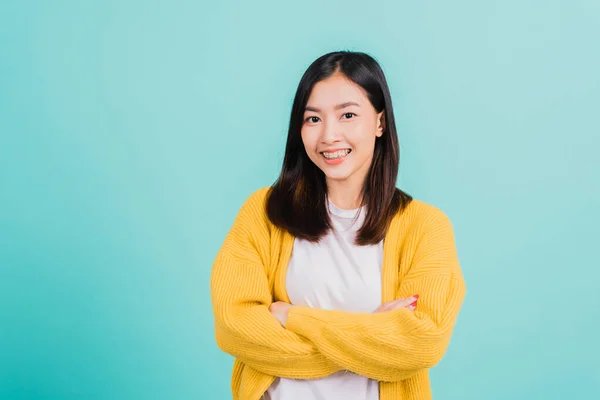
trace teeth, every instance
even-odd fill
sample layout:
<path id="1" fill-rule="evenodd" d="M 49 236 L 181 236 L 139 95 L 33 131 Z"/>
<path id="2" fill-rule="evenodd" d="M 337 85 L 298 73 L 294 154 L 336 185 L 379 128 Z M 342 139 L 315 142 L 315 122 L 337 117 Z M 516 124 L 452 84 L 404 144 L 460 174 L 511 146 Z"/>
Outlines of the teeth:
<path id="1" fill-rule="evenodd" d="M 344 150 L 339 150 L 335 152 L 323 152 L 324 157 L 328 159 L 336 159 L 345 156 L 350 153 L 350 150 L 348 149 Z"/>

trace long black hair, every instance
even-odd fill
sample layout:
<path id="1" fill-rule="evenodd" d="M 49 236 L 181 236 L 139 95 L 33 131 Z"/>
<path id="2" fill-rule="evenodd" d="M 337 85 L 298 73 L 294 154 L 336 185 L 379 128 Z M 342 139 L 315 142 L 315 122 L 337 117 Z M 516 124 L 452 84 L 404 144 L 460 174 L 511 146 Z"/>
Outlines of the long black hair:
<path id="1" fill-rule="evenodd" d="M 373 159 L 362 189 L 362 205 L 366 205 L 367 212 L 362 227 L 358 230 L 355 242 L 359 245 L 375 244 L 383 239 L 394 216 L 403 210 L 413 200 L 410 195 L 396 188 L 399 164 L 399 146 L 390 92 L 383 72 L 377 61 L 371 56 L 361 52 L 339 51 L 322 55 L 310 65 L 300 80 L 293 103 L 282 170 L 276 182 L 271 186 L 266 204 L 267 214 L 273 224 L 286 230 L 296 237 L 316 242 L 332 227 L 327 211 L 327 187 L 324 173 L 309 159 L 302 141 L 301 132 L 306 104 L 315 84 L 337 73 L 342 74 L 356 84 L 364 89 L 370 102 L 378 113 L 384 111 L 384 130 L 381 137 L 376 138 Z"/>

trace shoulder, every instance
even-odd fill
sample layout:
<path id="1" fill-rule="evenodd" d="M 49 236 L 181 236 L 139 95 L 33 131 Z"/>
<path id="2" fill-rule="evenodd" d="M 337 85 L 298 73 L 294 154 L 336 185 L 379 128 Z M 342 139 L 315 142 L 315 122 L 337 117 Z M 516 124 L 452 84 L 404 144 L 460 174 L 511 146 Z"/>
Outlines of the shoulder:
<path id="1" fill-rule="evenodd" d="M 399 211 L 395 218 L 395 222 L 399 223 L 409 230 L 424 232 L 425 230 L 446 229 L 452 230 L 452 223 L 447 213 L 440 208 L 430 203 L 418 199 L 414 199 L 401 211 Z"/>
<path id="2" fill-rule="evenodd" d="M 246 201 L 252 202 L 263 203 L 263 205 L 268 196 L 271 189 L 271 187 L 269 186 L 264 186 L 266 187 L 262 187 L 255 190 L 248 196 Z"/>
<path id="3" fill-rule="evenodd" d="M 232 254 L 242 257 L 253 249 L 264 248 L 266 243 L 268 243 L 271 230 L 265 207 L 265 202 L 269 188 L 261 188 L 252 192 L 246 196 L 234 219 L 233 223 L 229 230 L 222 248 L 228 248 Z M 246 253 L 242 254 L 245 250 Z"/>
<path id="4" fill-rule="evenodd" d="M 418 199 L 413 199 L 406 208 L 406 211 L 418 218 L 423 218 L 444 219 L 448 218 L 447 214 L 442 209 L 435 205 Z"/>
<path id="5" fill-rule="evenodd" d="M 258 213 L 266 213 L 265 208 L 266 203 L 271 187 L 262 187 L 257 189 L 252 192 L 246 197 L 242 206 L 242 210 L 251 211 Z"/>
<path id="6" fill-rule="evenodd" d="M 255 190 L 245 197 L 236 217 L 236 222 L 245 225 L 250 228 L 251 227 L 258 228 L 257 224 L 260 225 L 264 225 L 268 223 L 268 219 L 266 209 L 266 202 L 271 187 L 262 187 Z"/>

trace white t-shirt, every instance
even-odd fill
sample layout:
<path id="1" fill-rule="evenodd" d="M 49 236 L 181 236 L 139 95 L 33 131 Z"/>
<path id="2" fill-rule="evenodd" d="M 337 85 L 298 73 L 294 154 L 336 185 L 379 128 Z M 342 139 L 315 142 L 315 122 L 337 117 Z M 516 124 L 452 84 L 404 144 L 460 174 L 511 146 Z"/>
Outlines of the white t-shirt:
<path id="1" fill-rule="evenodd" d="M 353 242 L 356 232 L 363 224 L 366 209 L 342 210 L 328 200 L 328 206 L 333 228 L 318 244 L 296 238 L 286 277 L 286 288 L 292 304 L 330 310 L 341 310 L 351 312 L 374 312 L 381 304 L 381 272 L 383 253 L 383 241 L 376 245 L 364 246 L 356 246 Z M 277 378 L 265 394 L 262 400 L 379 400 L 379 382 L 345 371 L 341 371 L 325 378 L 313 380 L 300 380 Z"/>

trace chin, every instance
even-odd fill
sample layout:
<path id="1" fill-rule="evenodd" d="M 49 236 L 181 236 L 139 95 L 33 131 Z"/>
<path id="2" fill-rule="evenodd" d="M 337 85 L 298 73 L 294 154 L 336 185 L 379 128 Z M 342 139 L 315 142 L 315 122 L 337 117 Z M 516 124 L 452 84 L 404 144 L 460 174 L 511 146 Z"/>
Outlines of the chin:
<path id="1" fill-rule="evenodd" d="M 325 170 L 324 172 L 326 179 L 337 181 L 343 181 L 348 179 L 349 178 L 351 174 L 346 172 L 333 172 Z"/>

